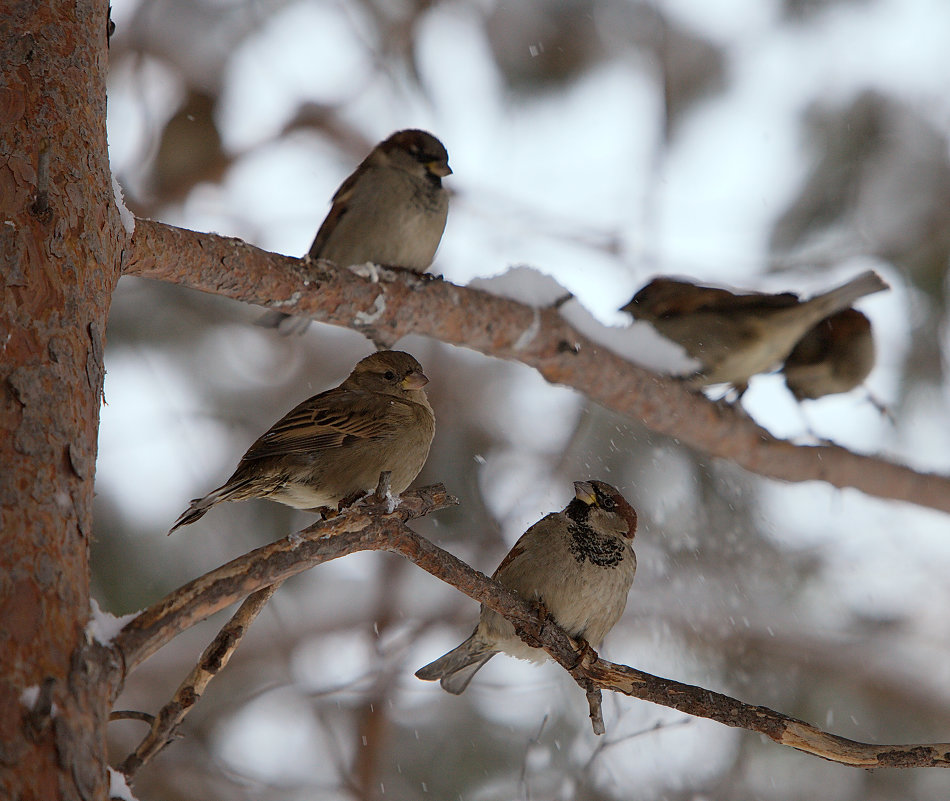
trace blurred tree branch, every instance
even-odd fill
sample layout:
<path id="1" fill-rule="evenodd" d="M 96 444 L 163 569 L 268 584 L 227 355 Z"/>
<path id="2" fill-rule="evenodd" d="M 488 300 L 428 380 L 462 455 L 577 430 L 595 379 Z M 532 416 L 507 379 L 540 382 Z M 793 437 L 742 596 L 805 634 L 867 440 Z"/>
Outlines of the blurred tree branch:
<path id="1" fill-rule="evenodd" d="M 950 743 L 894 745 L 860 743 L 825 732 L 809 724 L 765 707 L 750 705 L 720 693 L 660 677 L 601 659 L 591 648 L 580 646 L 548 617 L 540 618 L 535 606 L 409 529 L 407 521 L 456 503 L 440 484 L 405 493 L 402 504 L 391 514 L 380 513 L 378 507 L 356 506 L 329 520 L 319 522 L 298 533 L 252 551 L 183 586 L 133 619 L 112 642 L 128 672 L 178 633 L 246 595 L 252 595 L 316 565 L 362 550 L 381 550 L 401 554 L 422 569 L 510 619 L 525 642 L 543 647 L 590 696 L 598 689 L 608 689 L 732 726 L 763 734 L 775 742 L 837 763 L 857 767 L 950 767 Z"/>
<path id="2" fill-rule="evenodd" d="M 852 487 L 871 495 L 950 512 L 950 477 L 920 472 L 885 459 L 861 455 L 835 445 L 801 446 L 774 437 L 737 408 L 710 401 L 671 378 L 658 375 L 625 360 L 575 331 L 553 308 L 538 309 L 481 291 L 394 270 L 348 270 L 323 262 L 314 264 L 259 249 L 238 239 L 191 231 L 140 218 L 123 262 L 124 274 L 165 281 L 358 330 L 378 344 L 389 346 L 412 332 L 502 358 L 517 360 L 538 370 L 549 382 L 571 386 L 605 407 L 640 420 L 647 427 L 707 454 L 730 460 L 749 471 L 774 479 L 795 482 L 819 479 L 839 488 Z"/>

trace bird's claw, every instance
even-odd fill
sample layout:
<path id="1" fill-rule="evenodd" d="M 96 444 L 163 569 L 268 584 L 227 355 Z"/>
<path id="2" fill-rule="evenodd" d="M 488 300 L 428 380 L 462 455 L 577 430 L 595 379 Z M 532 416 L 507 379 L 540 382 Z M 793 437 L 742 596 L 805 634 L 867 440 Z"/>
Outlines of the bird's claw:
<path id="1" fill-rule="evenodd" d="M 576 662 L 571 666 L 570 670 L 575 671 L 581 669 L 585 669 L 598 659 L 599 656 L 595 649 L 583 638 L 575 638 L 580 646 L 580 650 L 576 652 Z"/>

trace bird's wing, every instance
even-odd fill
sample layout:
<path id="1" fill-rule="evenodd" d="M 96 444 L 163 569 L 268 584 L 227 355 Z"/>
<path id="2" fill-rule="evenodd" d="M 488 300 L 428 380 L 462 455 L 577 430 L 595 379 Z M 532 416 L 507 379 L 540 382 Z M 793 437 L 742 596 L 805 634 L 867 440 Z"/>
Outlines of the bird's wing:
<path id="1" fill-rule="evenodd" d="M 497 579 L 519 559 L 525 551 L 528 542 L 532 539 L 554 537 L 556 528 L 560 524 L 567 525 L 566 516 L 561 512 L 554 512 L 547 515 L 526 530 L 507 554 L 492 575 L 492 579 Z"/>
<path id="2" fill-rule="evenodd" d="M 364 175 L 366 171 L 365 166 L 370 157 L 368 156 L 343 182 L 333 196 L 331 208 L 319 229 L 309 250 L 308 255 L 313 258 L 321 258 L 327 246 L 329 238 L 339 225 L 344 215 L 348 212 L 355 187 L 360 176 Z"/>
<path id="3" fill-rule="evenodd" d="M 782 308 L 795 305 L 799 302 L 798 296 L 793 293 L 770 294 L 750 291 L 734 292 L 723 288 L 702 286 L 675 279 L 658 278 L 642 290 L 643 303 L 647 304 L 651 313 L 657 317 L 677 316 L 702 311 L 715 311 L 770 308 Z M 636 295 L 630 310 L 635 313 Z"/>
<path id="4" fill-rule="evenodd" d="M 707 308 L 719 311 L 726 310 L 745 310 L 754 311 L 768 309 L 786 308 L 800 304 L 800 299 L 795 293 L 787 292 L 774 294 L 768 293 L 747 292 L 740 294 L 733 294 L 724 290 L 715 290 L 725 292 L 724 295 L 700 304 L 700 308 Z"/>
<path id="5" fill-rule="evenodd" d="M 249 460 L 285 455 L 311 454 L 315 451 L 337 448 L 354 440 L 370 440 L 391 438 L 414 419 L 413 403 L 394 396 L 357 390 L 336 388 L 316 396 L 301 404 L 280 420 L 254 443 L 243 458 Z"/>

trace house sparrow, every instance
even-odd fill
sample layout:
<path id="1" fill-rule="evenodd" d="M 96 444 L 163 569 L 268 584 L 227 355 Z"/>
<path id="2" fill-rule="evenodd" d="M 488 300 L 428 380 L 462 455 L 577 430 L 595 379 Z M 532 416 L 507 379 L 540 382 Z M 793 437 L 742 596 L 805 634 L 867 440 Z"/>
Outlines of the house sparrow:
<path id="1" fill-rule="evenodd" d="M 742 394 L 751 376 L 768 371 L 781 364 L 802 337 L 821 320 L 850 305 L 859 298 L 888 288 L 887 284 L 873 271 L 867 271 L 839 287 L 802 302 L 794 293 L 771 294 L 750 292 L 735 293 L 725 289 L 702 286 L 683 280 L 658 277 L 642 288 L 622 310 L 651 323 L 660 334 L 682 346 L 689 355 L 701 362 L 702 368 L 688 380 L 696 387 L 719 383 L 732 383 Z"/>
<path id="2" fill-rule="evenodd" d="M 357 168 L 341 185 L 333 197 L 331 209 L 317 233 L 308 253 L 308 259 L 325 259 L 343 267 L 371 262 L 376 264 L 400 267 L 422 273 L 431 265 L 446 224 L 449 196 L 440 179 L 452 173 L 445 148 L 439 140 L 425 131 L 409 129 L 397 132 L 376 146 Z M 309 324 L 309 320 L 274 311 L 261 316 L 258 324 L 268 327 L 276 327 L 284 334 L 304 332 Z"/>
<path id="3" fill-rule="evenodd" d="M 539 602 L 562 628 L 573 637 L 598 644 L 620 618 L 636 571 L 636 557 L 631 544 L 637 528 L 637 514 L 617 489 L 601 481 L 574 482 L 575 497 L 563 511 L 549 514 L 524 533 L 496 569 L 492 577 L 527 600 Z M 456 695 L 462 693 L 474 675 L 494 654 L 503 651 L 518 658 L 541 661 L 547 658 L 546 652 L 523 643 L 510 622 L 496 612 L 483 606 L 478 624 L 473 634 L 458 647 L 417 671 L 414 675 L 423 680 L 439 680 L 445 690 Z"/>
<path id="4" fill-rule="evenodd" d="M 376 488 L 381 471 L 391 471 L 391 490 L 397 495 L 407 488 L 423 467 L 434 435 L 435 419 L 423 388 L 428 381 L 416 359 L 400 351 L 382 351 L 363 358 L 341 385 L 307 399 L 272 426 L 245 453 L 231 477 L 225 483 L 202 498 L 195 499 L 169 531 L 196 521 L 218 502 L 264 497 L 299 509 L 320 509 Z"/>
<path id="5" fill-rule="evenodd" d="M 849 308 L 825 318 L 806 333 L 788 356 L 782 368 L 787 386 L 797 400 L 816 399 L 827 395 L 847 392 L 862 384 L 874 367 L 875 353 L 870 320 L 862 312 Z"/>

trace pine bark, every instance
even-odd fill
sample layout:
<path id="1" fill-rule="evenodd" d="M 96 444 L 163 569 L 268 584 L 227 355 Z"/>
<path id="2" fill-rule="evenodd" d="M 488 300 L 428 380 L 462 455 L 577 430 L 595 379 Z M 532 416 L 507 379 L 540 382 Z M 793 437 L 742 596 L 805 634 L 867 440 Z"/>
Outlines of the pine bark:
<path id="1" fill-rule="evenodd" d="M 106 136 L 107 0 L 4 1 L 0 39 L 0 296 L 0 560 L 0 797 L 14 799 L 107 799 L 105 732 L 113 672 L 101 648 L 87 641 L 85 629 L 89 614 L 89 549 L 99 410 L 103 384 L 103 343 L 107 315 L 126 240 L 111 187 Z M 28 689 L 40 690 L 31 707 Z"/>

